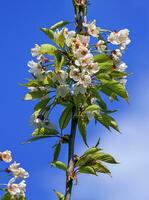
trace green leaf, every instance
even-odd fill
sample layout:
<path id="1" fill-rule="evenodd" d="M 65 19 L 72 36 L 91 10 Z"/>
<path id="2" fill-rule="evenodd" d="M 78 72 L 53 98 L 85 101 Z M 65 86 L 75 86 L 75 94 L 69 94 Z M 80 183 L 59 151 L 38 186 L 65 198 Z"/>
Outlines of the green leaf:
<path id="1" fill-rule="evenodd" d="M 114 71 L 110 74 L 111 77 L 115 79 L 116 78 L 121 78 L 119 79 L 123 78 L 123 77 L 128 75 L 126 72 Z"/>
<path id="2" fill-rule="evenodd" d="M 39 80 L 34 80 L 30 79 L 27 83 L 23 84 L 19 84 L 22 86 L 29 87 L 37 87 L 42 84 L 40 83 L 42 82 L 37 81 Z"/>
<path id="3" fill-rule="evenodd" d="M 96 113 L 95 115 L 95 119 L 102 124 L 109 130 L 110 130 L 110 126 L 111 127 L 117 131 L 120 132 L 116 121 L 110 116 L 105 114 L 100 113 Z"/>
<path id="4" fill-rule="evenodd" d="M 64 200 L 64 195 L 62 193 L 55 191 L 56 195 L 57 196 L 59 200 Z"/>
<path id="5" fill-rule="evenodd" d="M 47 98 L 42 100 L 38 103 L 37 103 L 34 109 L 34 111 L 40 110 L 46 107 L 47 103 L 48 104 L 50 100 L 50 98 Z"/>
<path id="6" fill-rule="evenodd" d="M 87 163 L 90 163 L 93 159 L 92 160 L 92 155 L 86 155 L 84 156 L 85 155 L 81 156 L 79 160 L 77 161 L 76 166 L 79 167 L 85 166 L 89 164 Z"/>
<path id="7" fill-rule="evenodd" d="M 72 114 L 72 105 L 70 105 L 64 109 L 61 116 L 59 120 L 59 125 L 62 130 L 66 128 L 71 118 Z"/>
<path id="8" fill-rule="evenodd" d="M 65 30 L 61 31 L 60 35 L 57 37 L 55 41 L 58 46 L 62 48 L 64 47 L 65 41 L 64 31 Z"/>
<path id="9" fill-rule="evenodd" d="M 127 101 L 128 101 L 128 94 L 124 85 L 115 80 L 109 81 L 105 80 L 101 80 L 101 81 L 104 86 L 105 87 L 110 90 L 112 91 L 110 92 L 112 92 L 119 96 L 123 98 Z"/>
<path id="10" fill-rule="evenodd" d="M 99 93 L 98 88 L 94 88 L 96 87 L 92 88 L 94 87 L 90 88 L 90 92 L 92 93 L 93 97 L 95 97 L 97 99 L 97 103 L 98 103 L 101 109 L 106 110 L 107 110 L 107 105 L 106 104 L 101 97 Z"/>
<path id="11" fill-rule="evenodd" d="M 101 91 L 108 96 L 111 101 L 115 100 L 118 101 L 117 94 L 115 94 L 112 90 L 107 87 L 103 85 L 101 85 L 100 88 Z"/>
<path id="12" fill-rule="evenodd" d="M 45 96 L 46 94 L 47 96 L 47 91 L 40 91 L 42 90 L 38 91 L 30 92 L 25 95 L 24 100 L 30 100 L 39 99 Z"/>
<path id="13" fill-rule="evenodd" d="M 54 38 L 54 34 L 52 30 L 45 28 L 41 28 L 41 31 L 45 33 L 49 38 L 49 39 L 53 40 Z"/>
<path id="14" fill-rule="evenodd" d="M 95 55 L 94 57 L 94 61 L 99 63 L 100 69 L 100 71 L 106 72 L 104 71 L 111 70 L 113 67 L 113 61 L 110 57 L 109 55 L 105 54 L 98 54 L 100 55 Z"/>
<path id="15" fill-rule="evenodd" d="M 13 195 L 12 197 L 9 193 L 5 193 L 3 197 L 2 196 L 2 200 L 14 200 Z"/>
<path id="16" fill-rule="evenodd" d="M 50 44 L 44 44 L 42 45 L 41 45 L 39 53 L 42 54 L 55 55 L 55 53 L 57 49 L 56 47 Z"/>
<path id="17" fill-rule="evenodd" d="M 89 106 L 85 109 L 85 112 L 90 112 L 99 110 L 100 108 L 98 105 L 94 104 Z"/>
<path id="18" fill-rule="evenodd" d="M 50 72 L 45 78 L 43 81 L 44 86 L 46 86 L 51 87 L 53 82 L 52 81 L 52 74 Z"/>
<path id="19" fill-rule="evenodd" d="M 62 66 L 63 66 L 64 62 L 65 61 L 64 56 L 63 56 L 57 52 L 55 55 L 55 69 L 56 73 L 60 71 Z"/>
<path id="20" fill-rule="evenodd" d="M 60 142 L 55 146 L 54 157 L 53 162 L 57 161 L 61 150 L 61 143 Z"/>
<path id="21" fill-rule="evenodd" d="M 84 156 L 85 155 L 93 154 L 99 151 L 101 149 L 94 147 L 91 148 L 84 152 Z"/>
<path id="22" fill-rule="evenodd" d="M 49 28 L 52 30 L 55 30 L 64 26 L 70 23 L 67 21 L 60 21 L 58 22 Z"/>
<path id="23" fill-rule="evenodd" d="M 42 139 L 44 139 L 51 138 L 55 136 L 53 135 L 38 135 L 40 136 L 35 136 L 28 140 L 22 143 L 25 144 L 31 143 Z"/>
<path id="24" fill-rule="evenodd" d="M 56 162 L 52 162 L 51 165 L 58 168 L 63 170 L 66 171 L 67 169 L 66 165 L 62 162 L 60 161 L 54 161 Z"/>
<path id="25" fill-rule="evenodd" d="M 80 167 L 79 170 L 80 173 L 87 174 L 97 175 L 93 167 L 87 166 L 82 166 L 84 167 Z"/>
<path id="26" fill-rule="evenodd" d="M 118 164 L 118 163 L 110 154 L 106 154 L 102 153 L 99 155 L 99 160 L 105 162 L 112 164 Z"/>
<path id="27" fill-rule="evenodd" d="M 79 130 L 84 142 L 86 145 L 87 146 L 88 146 L 87 141 L 87 131 L 86 133 L 87 122 L 82 118 L 81 117 L 78 121 L 78 126 Z"/>
<path id="28" fill-rule="evenodd" d="M 93 165 L 93 167 L 96 172 L 105 173 L 111 176 L 111 173 L 109 169 L 102 164 L 100 163 L 95 163 L 97 164 Z"/>
<path id="29" fill-rule="evenodd" d="M 52 128 L 46 128 L 43 127 L 35 129 L 34 133 L 31 135 L 35 136 L 42 135 L 48 135 L 46 136 L 50 135 L 54 135 L 58 134 L 58 131 L 56 129 Z"/>

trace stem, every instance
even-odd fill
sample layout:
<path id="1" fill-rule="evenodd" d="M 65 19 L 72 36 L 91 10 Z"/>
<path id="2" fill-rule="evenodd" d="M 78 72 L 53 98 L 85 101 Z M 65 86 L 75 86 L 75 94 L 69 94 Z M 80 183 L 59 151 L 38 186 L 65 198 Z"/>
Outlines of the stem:
<path id="1" fill-rule="evenodd" d="M 74 172 L 75 165 L 74 154 L 75 142 L 76 132 L 77 128 L 78 120 L 75 116 L 76 108 L 74 107 L 72 111 L 72 116 L 71 131 L 69 140 L 68 149 L 69 147 L 68 154 L 68 163 L 66 175 L 66 185 L 65 200 L 71 200 L 72 189 L 73 183 L 73 175 L 75 175 Z M 79 34 L 83 31 L 83 25 L 82 25 L 84 18 L 84 11 L 82 9 L 86 8 L 87 5 L 84 6 L 86 7 L 78 7 L 78 9 L 75 8 L 75 12 L 76 28 L 76 33 Z M 73 0 L 73 4 L 74 4 L 74 0 Z"/>
<path id="2" fill-rule="evenodd" d="M 73 174 L 75 165 L 74 157 L 74 153 L 75 139 L 77 127 L 77 122 L 78 124 L 77 118 L 73 115 L 75 115 L 75 108 L 74 106 L 72 113 L 72 117 L 71 130 L 69 142 L 68 159 L 68 165 L 66 175 L 67 179 L 66 177 L 66 187 L 65 200 L 70 200 L 71 198 L 72 189 L 73 183 L 73 179 L 70 178 L 70 175 Z"/>

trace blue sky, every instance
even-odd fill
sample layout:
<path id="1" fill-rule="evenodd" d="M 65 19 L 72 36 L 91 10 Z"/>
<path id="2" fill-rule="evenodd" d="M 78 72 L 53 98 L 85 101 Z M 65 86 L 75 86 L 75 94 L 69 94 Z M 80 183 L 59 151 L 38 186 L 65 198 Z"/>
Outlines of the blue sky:
<path id="1" fill-rule="evenodd" d="M 132 42 L 124 58 L 129 67 L 129 71 L 134 73 L 129 79 L 127 86 L 130 96 L 129 104 L 122 101 L 118 104 L 114 104 L 120 111 L 115 115 L 124 134 L 107 133 L 105 129 L 99 126 L 93 129 L 90 125 L 88 133 L 90 145 L 94 145 L 98 137 L 101 136 L 101 145 L 105 151 L 113 154 L 122 163 L 117 166 L 110 166 L 114 176 L 112 179 L 104 175 L 96 177 L 81 175 L 79 181 L 78 186 L 75 185 L 72 200 L 97 200 L 101 199 L 110 200 L 141 200 L 139 199 L 148 200 L 149 198 L 148 183 L 149 177 L 148 173 L 149 161 L 147 157 L 149 136 L 149 128 L 148 124 L 149 118 L 149 109 L 148 105 L 149 99 L 148 87 L 149 83 L 148 75 L 149 71 L 148 65 L 149 49 L 149 23 L 148 25 L 149 14 L 148 10 L 149 4 L 148 0 L 137 1 L 133 0 L 127 0 L 123 1 L 115 0 L 99 0 L 91 0 L 91 4 L 89 8 L 89 19 L 91 20 L 96 18 L 98 25 L 104 28 L 115 29 L 127 28 L 130 29 Z M 22 100 L 26 90 L 17 84 L 22 83 L 28 76 L 28 69 L 26 64 L 30 58 L 30 49 L 36 43 L 47 43 L 47 38 L 39 31 L 39 27 L 48 27 L 61 19 L 73 21 L 73 12 L 71 0 L 55 1 L 46 0 L 38 1 L 33 0 L 23 1 L 16 0 L 10 1 L 6 0 L 1 2 L 0 11 L 0 38 L 1 76 L 0 80 L 1 90 L 1 99 L 0 97 L 1 112 L 0 119 L 1 127 L 0 150 L 11 149 L 15 156 L 16 161 L 21 162 L 24 167 L 30 172 L 30 177 L 28 181 L 28 192 L 27 194 L 28 200 L 51 200 L 56 199 L 52 189 L 56 189 L 63 192 L 64 187 L 64 174 L 55 169 L 51 169 L 48 164 L 51 159 L 52 145 L 54 141 L 43 141 L 28 145 L 22 145 L 21 142 L 27 139 L 31 132 L 31 128 L 29 124 L 29 117 L 32 113 L 33 103 L 29 103 Z M 85 148 L 80 140 L 77 140 L 76 147 L 78 153 L 82 153 Z M 65 146 L 61 159 L 65 159 L 66 153 L 66 148 Z M 58 113 L 51 117 L 56 121 Z"/>

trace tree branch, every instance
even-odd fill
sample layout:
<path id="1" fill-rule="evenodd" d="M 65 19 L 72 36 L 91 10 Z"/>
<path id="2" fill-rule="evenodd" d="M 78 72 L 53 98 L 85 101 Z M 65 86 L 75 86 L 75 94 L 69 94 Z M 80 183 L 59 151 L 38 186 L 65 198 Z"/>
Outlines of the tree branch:
<path id="1" fill-rule="evenodd" d="M 77 118 L 73 115 L 75 115 L 75 106 L 73 109 L 72 115 L 71 132 L 69 142 L 68 159 L 68 165 L 66 175 L 67 176 L 66 181 L 66 187 L 65 200 L 70 200 L 71 198 L 72 189 L 73 181 L 72 177 L 71 177 L 74 171 L 74 164 L 75 166 L 74 157 L 74 153 L 75 139 L 77 127 L 77 122 L 78 124 Z"/>

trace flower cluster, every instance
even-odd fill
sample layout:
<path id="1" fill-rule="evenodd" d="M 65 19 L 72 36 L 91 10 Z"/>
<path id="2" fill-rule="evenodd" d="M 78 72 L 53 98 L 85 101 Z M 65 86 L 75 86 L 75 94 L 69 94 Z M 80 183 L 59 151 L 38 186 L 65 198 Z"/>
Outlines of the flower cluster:
<path id="1" fill-rule="evenodd" d="M 20 168 L 20 163 L 12 162 L 9 167 L 2 171 L 3 172 L 10 174 L 13 177 L 9 180 L 8 184 L 6 184 L 6 188 L 4 188 L 5 193 L 4 196 L 8 196 L 9 194 L 14 200 L 21 199 L 19 198 L 25 199 L 26 185 L 25 180 L 22 180 L 22 181 L 18 183 L 18 180 L 23 179 L 25 179 L 29 177 L 29 173 L 24 169 L 21 166 Z M 6 163 L 10 163 L 13 160 L 11 151 L 5 150 L 7 151 L 1 152 L 0 153 L 0 160 Z M 5 184 L 3 185 L 4 187 L 5 185 Z"/>
<path id="2" fill-rule="evenodd" d="M 130 42 L 129 33 L 129 29 L 124 29 L 117 31 L 112 31 L 100 28 L 96 24 L 96 20 L 89 22 L 85 16 L 81 28 L 83 32 L 79 32 L 72 30 L 70 30 L 66 27 L 62 27 L 68 23 L 66 22 L 60 22 L 48 29 L 44 28 L 42 30 L 52 41 L 55 45 L 48 44 L 36 45 L 31 50 L 32 56 L 36 58 L 36 62 L 32 60 L 28 62 L 29 70 L 33 77 L 26 85 L 30 91 L 25 97 L 25 100 L 31 100 L 38 99 L 40 100 L 39 104 L 35 107 L 35 111 L 32 116 L 32 122 L 38 130 L 35 131 L 34 136 L 44 132 L 45 133 L 45 128 L 50 129 L 54 129 L 54 128 L 49 119 L 49 114 L 54 107 L 58 104 L 66 105 L 66 104 L 71 103 L 78 107 L 78 116 L 81 116 L 82 114 L 90 120 L 91 118 L 108 111 L 102 102 L 103 102 L 100 92 L 106 94 L 110 100 L 117 99 L 117 95 L 127 100 L 128 97 L 125 85 L 126 85 L 128 75 L 126 71 L 127 67 L 126 63 L 122 61 L 123 54 Z M 89 110 L 85 112 L 85 107 L 95 105 L 95 110 L 91 111 Z M 85 1 L 76 1 L 80 5 Z M 111 127 L 113 126 L 108 119 Z"/>

